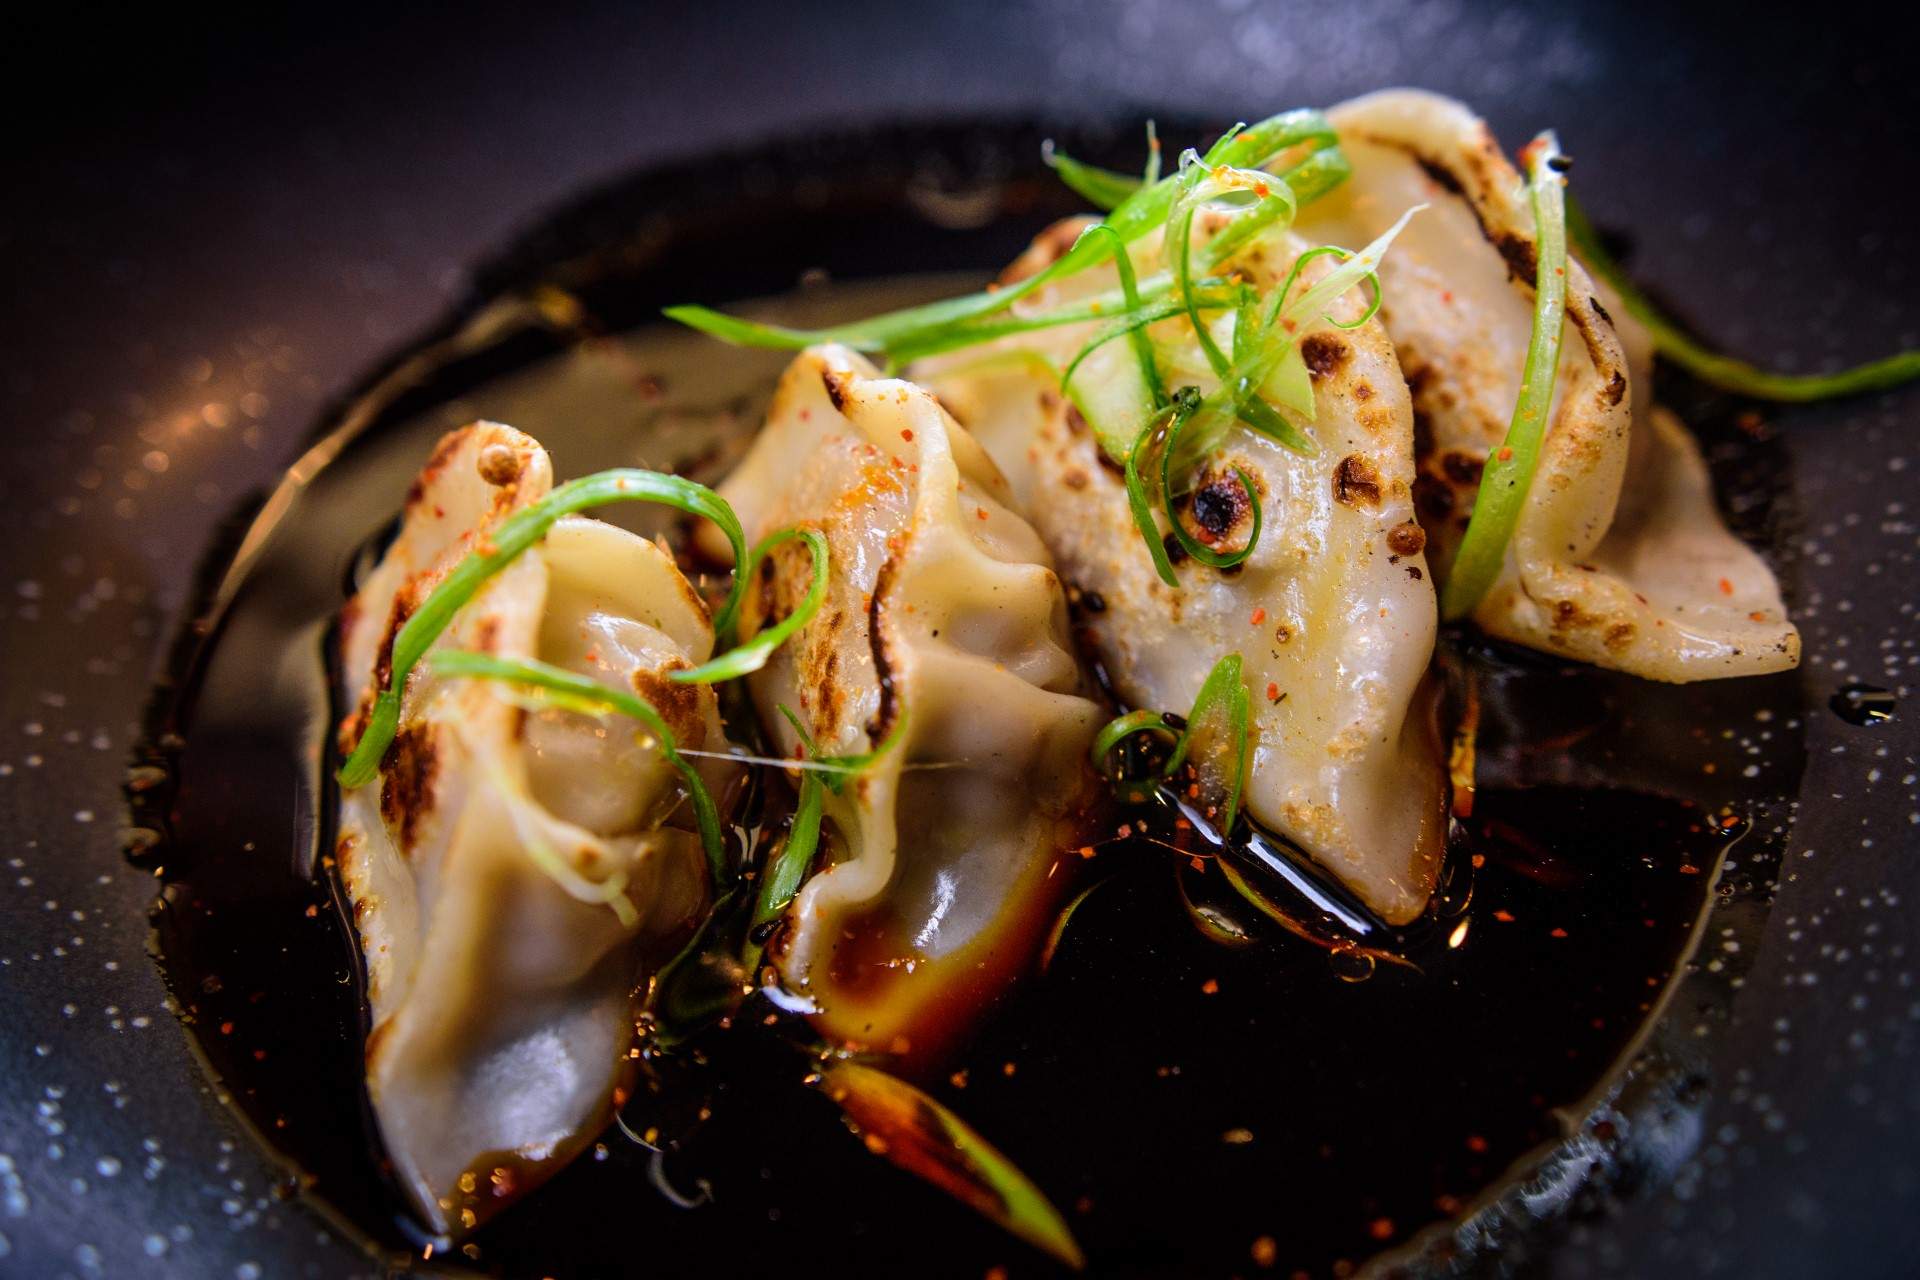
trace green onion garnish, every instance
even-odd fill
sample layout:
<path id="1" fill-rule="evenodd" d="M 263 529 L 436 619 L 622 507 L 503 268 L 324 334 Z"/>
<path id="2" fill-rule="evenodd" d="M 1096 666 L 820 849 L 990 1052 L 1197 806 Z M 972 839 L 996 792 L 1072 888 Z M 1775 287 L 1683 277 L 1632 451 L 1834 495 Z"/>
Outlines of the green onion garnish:
<path id="1" fill-rule="evenodd" d="M 1169 777 L 1191 758 L 1204 790 L 1218 796 L 1217 830 L 1224 836 L 1231 832 L 1237 816 L 1249 752 L 1250 695 L 1243 680 L 1241 656 L 1237 653 L 1224 656 L 1212 669 L 1196 697 L 1186 728 L 1165 771 Z"/>
<path id="2" fill-rule="evenodd" d="M 1151 501 L 1142 467 L 1149 450 L 1157 445 L 1164 447 L 1165 434 L 1172 416 L 1182 410 L 1170 405 L 1143 425 L 1127 455 L 1124 467 L 1125 486 L 1130 512 L 1146 544 L 1158 575 L 1167 585 L 1178 588 L 1180 584 L 1163 543 L 1153 516 Z"/>
<path id="3" fill-rule="evenodd" d="M 1161 713 L 1140 708 L 1109 721 L 1095 737 L 1090 754 L 1096 768 L 1125 801 L 1135 803 L 1142 802 L 1151 796 L 1159 778 L 1137 779 L 1111 763 L 1112 753 L 1125 744 L 1131 744 L 1139 735 L 1146 734 L 1162 740 L 1170 758 L 1179 745 L 1182 734 L 1172 728 Z"/>
<path id="4" fill-rule="evenodd" d="M 398 727 L 401 695 L 410 672 L 459 610 L 496 574 L 536 542 L 562 517 L 589 508 L 625 501 L 655 501 L 714 521 L 728 537 L 739 565 L 747 561 L 744 533 L 730 506 L 709 488 L 679 477 L 637 469 L 614 469 L 570 481 L 507 518 L 442 580 L 398 631 L 392 647 L 390 673 L 356 747 L 336 775 L 339 785 L 350 790 L 372 781 Z M 716 631 L 724 633 L 731 629 L 747 577 L 738 573 L 715 620 Z"/>
<path id="5" fill-rule="evenodd" d="M 1252 523 L 1245 545 L 1237 551 L 1222 553 L 1190 534 L 1180 520 L 1174 508 L 1175 491 L 1171 474 L 1173 460 L 1179 449 L 1180 436 L 1199 406 L 1191 396 L 1169 423 L 1160 465 L 1161 494 L 1167 518 L 1180 545 L 1196 561 L 1216 569 L 1229 568 L 1243 563 L 1253 552 L 1261 535 L 1262 517 L 1260 497 L 1247 472 L 1237 465 L 1232 472 L 1241 485 L 1252 514 Z"/>
<path id="6" fill-rule="evenodd" d="M 1628 312 L 1649 330 L 1658 351 L 1705 382 L 1737 394 L 1773 401 L 1803 403 L 1892 388 L 1920 377 L 1920 350 L 1910 350 L 1834 373 L 1794 375 L 1765 371 L 1745 362 L 1708 349 L 1662 312 L 1640 291 L 1601 245 L 1599 237 L 1576 202 L 1568 199 L 1566 210 L 1567 231 L 1586 268 L 1612 285 Z"/>
<path id="7" fill-rule="evenodd" d="M 813 767 L 801 772 L 820 772 L 827 789 L 837 795 L 842 793 L 848 781 L 864 772 L 880 759 L 898 747 L 904 740 L 909 718 L 907 708 L 904 704 L 897 707 L 893 725 L 884 739 L 865 752 L 838 756 L 823 756 L 801 719 L 785 704 L 776 707 L 794 728 L 806 752 L 807 760 Z"/>
<path id="8" fill-rule="evenodd" d="M 1090 753 L 1095 768 L 1126 802 L 1145 800 L 1191 759 L 1204 787 L 1218 796 L 1218 830 L 1224 837 L 1236 820 L 1248 758 L 1251 698 L 1244 684 L 1242 657 L 1236 652 L 1220 659 L 1202 684 L 1183 728 L 1176 732 L 1161 713 L 1139 709 L 1112 720 L 1097 733 Z M 1144 735 L 1170 747 L 1162 764 L 1143 775 L 1132 775 L 1112 761 L 1115 751 L 1138 742 Z"/>
<path id="9" fill-rule="evenodd" d="M 761 883 L 751 923 L 755 929 L 781 916 L 796 896 L 814 862 L 819 844 L 825 791 L 840 794 L 849 782 L 902 742 L 907 722 L 906 710 L 902 706 L 886 739 L 866 752 L 847 756 L 821 756 L 813 739 L 799 716 L 783 703 L 776 707 L 795 729 L 806 752 L 804 763 L 814 766 L 797 770 L 799 777 L 796 805 L 786 839 L 772 858 Z M 758 946 L 749 933 L 749 967 L 758 967 Z"/>
<path id="10" fill-rule="evenodd" d="M 825 328 L 805 330 L 747 321 L 701 306 L 669 306 L 663 315 L 735 345 L 794 350 L 821 343 L 839 343 L 899 362 L 904 351 L 931 354 L 929 345 L 951 340 L 958 328 L 1002 311 L 1049 284 L 1106 262 L 1115 250 L 1111 240 L 1084 239 L 1042 271 L 1010 287 L 984 291 Z M 1209 149 L 1205 164 L 1254 169 L 1283 154 L 1307 157 L 1337 146 L 1337 136 L 1321 113 L 1303 110 L 1281 113 L 1249 128 L 1232 130 Z M 1136 187 L 1113 207 L 1105 223 L 1125 245 L 1165 224 L 1181 180 L 1178 175 Z"/>
<path id="11" fill-rule="evenodd" d="M 1144 184 L 1141 179 L 1084 164 L 1056 149 L 1050 139 L 1042 147 L 1043 162 L 1054 171 L 1064 184 L 1095 207 L 1104 211 L 1114 208 Z M 1150 149 L 1149 174 L 1159 158 L 1159 149 L 1155 146 Z M 1157 176 L 1148 176 L 1145 186 L 1157 180 Z"/>
<path id="12" fill-rule="evenodd" d="M 761 561 L 779 544 L 797 539 L 806 543 L 812 557 L 812 580 L 804 600 L 787 618 L 756 633 L 750 640 L 696 668 L 672 672 L 668 678 L 680 683 L 713 683 L 737 678 L 761 669 L 777 647 L 814 617 L 824 600 L 828 584 L 828 545 L 823 535 L 813 529 L 787 528 L 770 534 L 754 547 L 734 579 L 736 586 L 750 580 Z"/>
<path id="13" fill-rule="evenodd" d="M 644 723 L 658 742 L 661 754 L 681 775 L 695 812 L 700 837 L 716 893 L 729 879 L 720 822 L 716 806 L 697 770 L 678 750 L 675 735 L 655 709 L 635 694 L 609 687 L 589 677 L 544 662 L 519 660 L 466 650 L 444 650 L 433 654 L 429 662 L 434 674 L 445 677 L 489 679 L 509 682 L 549 694 L 552 705 L 594 716 L 611 711 Z"/>
<path id="14" fill-rule="evenodd" d="M 937 1100 L 899 1078 L 850 1059 L 822 1059 L 817 1079 L 824 1093 L 840 1108 L 869 1151 L 924 1180 L 1071 1269 L 1082 1270 L 1086 1261 L 1065 1220 L 1033 1182 L 1009 1159 Z"/>
<path id="15" fill-rule="evenodd" d="M 751 923 L 756 928 L 778 918 L 793 901 L 812 866 L 820 840 L 824 795 L 821 774 L 811 770 L 800 770 L 796 805 L 786 839 L 771 860 L 760 884 Z M 757 968 L 757 956 L 752 958 Z"/>
<path id="16" fill-rule="evenodd" d="M 1166 390 L 1159 374 L 1151 342 L 1144 323 L 1129 324 L 1127 329 L 1148 401 L 1156 412 L 1167 404 Z M 1112 228 L 1103 223 L 1088 227 L 1077 240 L 1076 244 L 1098 234 L 1113 241 L 1114 262 L 1128 316 L 1138 315 L 1142 309 L 1135 272 L 1126 245 Z M 1182 308 L 1188 315 L 1197 315 L 1197 306 L 1190 283 L 1181 283 Z M 1090 347 L 1071 362 L 1062 378 L 1064 388 Z"/>
<path id="17" fill-rule="evenodd" d="M 1535 222 L 1536 258 L 1535 301 L 1530 338 L 1523 368 L 1521 388 L 1503 444 L 1487 458 L 1470 520 L 1441 594 L 1441 615 L 1450 621 L 1469 615 L 1498 577 L 1535 471 L 1553 395 L 1563 328 L 1567 251 L 1563 164 L 1555 135 L 1551 131 L 1540 134 L 1525 150 L 1528 195 Z"/>

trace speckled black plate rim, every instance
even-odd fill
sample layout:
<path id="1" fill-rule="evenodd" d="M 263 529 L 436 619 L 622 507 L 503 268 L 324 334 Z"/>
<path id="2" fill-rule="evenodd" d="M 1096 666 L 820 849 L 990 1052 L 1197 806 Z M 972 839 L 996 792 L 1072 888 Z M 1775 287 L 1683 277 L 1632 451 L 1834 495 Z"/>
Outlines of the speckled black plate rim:
<path id="1" fill-rule="evenodd" d="M 783 209 L 816 216 L 830 207 L 894 216 L 909 214 L 958 232 L 1003 231 L 955 248 L 985 270 L 1011 257 L 1041 225 L 1081 207 L 1038 162 L 1041 140 L 1058 137 L 1079 154 L 1122 162 L 1137 116 L 1042 127 L 1018 117 L 920 122 L 772 139 L 694 162 L 644 170 L 567 201 L 475 271 L 467 295 L 440 321 L 381 364 L 320 415 L 304 450 L 270 492 L 239 504 L 206 551 L 166 668 L 177 677 L 157 687 L 147 707 L 145 740 L 134 751 L 135 766 L 167 765 L 196 668 L 214 644 L 231 598 L 314 475 L 364 435 L 561 350 L 587 336 L 576 324 L 558 322 L 538 295 L 555 287 L 582 301 L 593 333 L 615 333 L 657 319 L 653 304 L 632 306 L 633 296 L 726 302 L 778 292 L 767 284 L 822 265 L 833 278 L 877 277 L 969 265 L 955 262 L 900 262 L 882 250 L 853 261 L 815 264 L 791 234 L 769 255 L 766 239 L 750 234 Z M 1725 1005 L 1727 978 L 1741 976 L 1753 957 L 1709 984 L 1692 963 L 1705 933 L 1697 926 L 1688 949 L 1646 1021 L 1596 1089 L 1561 1114 L 1568 1139 L 1545 1142 L 1513 1161 L 1449 1222 L 1434 1223 L 1368 1264 L 1369 1271 L 1393 1271 L 1444 1259 L 1465 1224 L 1498 1210 L 1645 1067 L 1650 1050 L 1676 1052 L 1669 1025 L 1679 1004 Z M 386 1266 L 440 1274 L 439 1265 L 385 1254 L 325 1202 L 302 1195 L 298 1202 Z M 164 827 L 168 795 L 165 788 L 128 791 L 131 829 Z M 265 1157 L 292 1174 L 265 1135 L 236 1107 L 222 1107 Z M 623 305 L 601 307 L 601 282 L 619 279 Z M 1200 136 L 1207 127 L 1180 120 L 1162 128 L 1169 137 Z M 1677 1051 L 1702 1061 L 1716 1042 L 1712 1036 Z M 189 1034 L 194 1060 L 219 1090 L 219 1081 Z M 1815 706 L 1812 672 L 1803 672 L 1804 706 Z M 658 290 L 633 290 L 637 277 L 660 277 Z M 1722 904 L 1711 892 L 1702 907 L 1703 922 Z M 1792 569 L 1767 549 L 1791 591 Z"/>

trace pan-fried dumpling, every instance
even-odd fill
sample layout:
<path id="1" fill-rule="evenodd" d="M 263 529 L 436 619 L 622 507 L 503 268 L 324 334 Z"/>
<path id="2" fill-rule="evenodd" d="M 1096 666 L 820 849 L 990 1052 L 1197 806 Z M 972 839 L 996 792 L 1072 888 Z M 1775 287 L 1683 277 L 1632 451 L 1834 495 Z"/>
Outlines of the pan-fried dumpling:
<path id="1" fill-rule="evenodd" d="M 1214 453 L 1182 515 L 1193 533 L 1240 545 L 1252 517 L 1231 467 L 1250 474 L 1262 506 L 1262 533 L 1250 559 L 1229 573 L 1188 561 L 1177 565 L 1178 590 L 1162 583 L 1129 513 L 1122 476 L 1107 462 L 1079 414 L 1057 394 L 1058 370 L 1087 338 L 1087 326 L 1042 331 L 1021 341 L 1030 358 L 967 359 L 921 375 L 1010 475 L 1063 575 L 1093 603 L 1084 623 L 1120 696 L 1132 706 L 1186 712 L 1217 660 L 1238 651 L 1253 700 L 1254 741 L 1245 799 L 1252 818 L 1290 838 L 1392 923 L 1416 917 L 1431 894 L 1445 838 L 1445 790 L 1427 673 L 1435 639 L 1436 607 L 1412 505 L 1412 425 L 1406 390 L 1392 346 L 1377 321 L 1344 332 L 1320 319 L 1302 331 L 1301 348 L 1314 383 L 1316 456 L 1304 456 L 1239 426 Z M 1276 287 L 1306 243 L 1273 236 L 1257 242 L 1232 263 L 1265 291 Z M 1035 307 L 1114 287 L 1112 270 L 1079 274 L 1035 297 Z M 1071 223 L 1044 234 L 1009 274 L 1013 279 L 1039 269 L 1074 239 Z M 1156 268 L 1159 250 L 1150 241 L 1134 250 L 1142 274 Z M 1336 318 L 1351 323 L 1363 305 L 1350 294 L 1333 307 Z M 1325 258 L 1307 264 L 1304 280 L 1317 281 L 1328 267 Z M 1161 326 L 1162 342 L 1177 342 L 1177 329 Z M 1196 348 L 1181 365 L 1204 368 Z M 1209 389 L 1209 379 L 1179 375 Z"/>
<path id="2" fill-rule="evenodd" d="M 1654 679 L 1684 681 L 1776 671 L 1796 665 L 1800 644 L 1769 568 L 1721 524 L 1700 452 L 1678 422 L 1651 404 L 1650 345 L 1644 333 L 1576 263 L 1568 263 L 1567 314 L 1555 409 L 1504 571 L 1474 612 L 1475 622 L 1496 637 Z M 1329 112 L 1355 172 L 1348 182 L 1301 212 L 1302 232 L 1336 242 L 1365 241 L 1417 202 L 1433 206 L 1410 224 L 1382 265 L 1384 314 L 1422 422 L 1420 504 L 1435 570 L 1443 579 L 1472 509 L 1482 462 L 1503 437 L 1515 402 L 1531 325 L 1534 229 L 1519 179 L 1483 122 L 1459 103 L 1420 91 L 1394 90 L 1359 98 Z"/>
<path id="3" fill-rule="evenodd" d="M 926 1052 L 952 1015 L 991 997 L 1028 957 L 1060 851 L 1074 847 L 1092 779 L 1086 755 L 1104 714 L 1090 697 L 1070 645 L 1064 596 L 1046 550 L 1029 525 L 1010 510 L 1006 484 L 986 454 L 925 390 L 880 376 L 862 357 L 832 346 L 807 350 L 786 370 L 756 445 L 722 487 L 753 540 L 790 525 L 820 530 L 830 546 L 831 579 L 824 606 L 749 682 L 764 726 L 790 756 L 800 741 L 779 707 L 796 713 L 824 756 L 886 749 L 873 765 L 825 803 L 824 866 L 798 894 L 778 959 L 787 988 L 810 999 L 825 1030 L 842 1040 L 897 1052 Z M 811 580 L 811 557 L 802 544 L 787 543 L 748 587 L 742 629 L 748 632 L 790 613 Z M 922 1018 L 938 1000 L 944 1019 Z"/>
<path id="4" fill-rule="evenodd" d="M 675 774 L 634 722 L 519 706 L 508 686 L 488 681 L 437 678 L 422 664 L 407 683 L 398 733 L 375 782 L 344 794 L 336 862 L 359 931 L 371 1016 L 366 1075 L 375 1113 L 397 1176 L 434 1229 L 459 1234 L 557 1169 L 605 1125 L 634 1025 L 631 1001 L 644 961 L 680 935 L 705 902 L 705 862 Z M 660 711 L 682 747 L 725 750 L 712 689 L 667 682 L 665 673 L 705 661 L 714 643 L 707 612 L 664 550 L 611 524 L 573 517 L 499 573 L 455 616 L 440 643 L 563 666 L 637 693 Z M 410 493 L 398 537 L 342 615 L 345 687 L 361 694 L 360 708 L 342 728 L 343 750 L 357 740 L 379 671 L 384 681 L 395 632 L 436 583 L 506 516 L 543 496 L 552 484 L 549 458 L 534 440 L 502 425 L 475 424 L 444 437 Z M 718 794 L 727 778 L 716 768 L 708 784 Z"/>

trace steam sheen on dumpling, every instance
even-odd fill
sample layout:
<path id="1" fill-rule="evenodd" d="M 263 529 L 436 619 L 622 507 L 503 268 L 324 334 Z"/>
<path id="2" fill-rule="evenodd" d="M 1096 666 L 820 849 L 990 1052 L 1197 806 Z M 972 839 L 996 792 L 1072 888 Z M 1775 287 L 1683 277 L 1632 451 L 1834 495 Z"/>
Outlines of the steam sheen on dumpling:
<path id="1" fill-rule="evenodd" d="M 1777 671 L 1797 665 L 1800 643 L 1770 569 L 1722 524 L 1699 449 L 1676 419 L 1651 403 L 1651 344 L 1645 332 L 1577 262 L 1569 261 L 1565 333 L 1552 415 L 1538 465 L 1502 574 L 1474 611 L 1474 622 L 1493 636 L 1645 677 L 1676 682 Z M 1531 324 L 1535 232 L 1519 179 L 1483 121 L 1458 102 L 1425 92 L 1394 89 L 1356 99 L 1328 112 L 1354 168 L 1352 179 L 1300 213 L 1301 232 L 1337 242 L 1365 242 L 1417 202 L 1431 206 L 1411 222 L 1381 266 L 1385 320 L 1406 371 L 1422 432 L 1420 507 L 1435 571 L 1443 578 L 1468 521 L 1485 456 L 1504 436 L 1518 390 Z"/>
<path id="2" fill-rule="evenodd" d="M 344 793 L 337 860 L 364 958 L 372 1025 L 367 1045 L 368 1091 L 395 1174 L 433 1228 L 458 1235 L 562 1166 L 605 1125 L 634 1028 L 632 996 L 646 960 L 681 935 L 706 902 L 704 859 L 675 775 L 635 722 L 521 707 L 505 684 L 434 677 L 423 662 L 406 685 L 399 731 L 375 782 Z M 440 644 L 560 665 L 637 693 L 658 708 L 683 747 L 725 750 L 713 691 L 666 681 L 665 674 L 707 659 L 714 641 L 706 610 L 662 549 L 615 526 L 579 517 L 561 520 L 543 541 L 502 570 L 454 617 Z M 537 442 L 509 428 L 483 422 L 444 437 L 409 495 L 398 537 L 342 615 L 343 676 L 361 705 L 342 730 L 343 749 L 356 741 L 377 670 L 384 679 L 394 633 L 440 579 L 502 519 L 548 492 L 552 467 Z M 627 922 L 583 889 L 619 877 L 632 915 Z M 725 767 L 709 767 L 709 789 L 724 790 Z M 575 891 L 536 863 L 553 859 Z"/>
<path id="3" fill-rule="evenodd" d="M 1412 424 L 1406 389 L 1392 346 L 1377 321 L 1344 331 L 1319 318 L 1300 331 L 1317 412 L 1305 429 L 1319 447 L 1308 457 L 1239 426 L 1213 454 L 1181 516 L 1193 533 L 1240 546 L 1252 520 L 1232 467 L 1252 477 L 1264 520 L 1258 546 L 1241 567 L 1227 573 L 1189 561 L 1177 565 L 1178 588 L 1162 583 L 1128 509 L 1122 476 L 1104 457 L 1086 423 L 1059 393 L 1059 370 L 1089 337 L 1089 325 L 1039 331 L 996 357 L 963 356 L 917 371 L 1014 479 L 1022 504 L 1068 580 L 1101 603 L 1082 620 L 1120 697 L 1132 706 L 1186 712 L 1210 669 L 1227 653 L 1241 653 L 1253 705 L 1254 742 L 1245 799 L 1252 818 L 1288 837 L 1393 923 L 1416 917 L 1432 893 L 1445 837 L 1445 789 L 1427 673 L 1436 635 L 1436 605 L 1412 505 Z M 1275 288 L 1308 243 L 1293 237 L 1262 237 L 1231 263 L 1265 290 Z M 1168 381 L 1213 388 L 1199 351 L 1177 319 L 1153 329 L 1174 371 Z M 1069 222 L 1044 233 L 1008 274 L 1014 279 L 1040 269 L 1071 242 L 1078 227 Z M 1081 272 L 1029 300 L 1037 308 L 1114 287 L 1112 270 Z M 1151 240 L 1133 248 L 1142 274 L 1159 266 L 1160 246 Z M 1342 322 L 1357 320 L 1364 303 L 1351 293 L 1332 308 Z M 1311 284 L 1329 267 L 1324 258 L 1308 263 L 1303 276 Z"/>
<path id="4" fill-rule="evenodd" d="M 749 681 L 761 721 L 783 752 L 793 755 L 800 739 L 778 708 L 793 710 L 825 755 L 850 755 L 894 744 L 843 793 L 826 796 L 825 866 L 801 889 L 778 960 L 788 989 L 811 1002 L 824 1029 L 842 1040 L 896 1052 L 921 1051 L 999 989 L 1029 958 L 1060 852 L 1079 844 L 1078 819 L 1093 784 L 1086 753 L 1104 714 L 1090 697 L 1069 641 L 1064 595 L 1046 549 L 1028 523 L 1010 509 L 1006 484 L 987 455 L 927 392 L 907 382 L 881 378 L 861 356 L 831 345 L 806 351 L 785 372 L 755 447 L 721 488 L 754 539 L 793 525 L 820 530 L 830 545 L 831 580 L 824 608 Z M 804 547 L 790 542 L 748 587 L 745 630 L 787 615 L 807 590 L 812 564 Z"/>

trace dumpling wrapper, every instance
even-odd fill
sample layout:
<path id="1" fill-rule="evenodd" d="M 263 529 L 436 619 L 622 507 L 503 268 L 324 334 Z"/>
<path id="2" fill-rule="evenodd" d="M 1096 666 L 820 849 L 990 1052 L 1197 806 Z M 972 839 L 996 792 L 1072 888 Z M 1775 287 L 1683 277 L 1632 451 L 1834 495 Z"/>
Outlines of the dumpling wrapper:
<path id="1" fill-rule="evenodd" d="M 1676 419 L 1651 403 L 1651 341 L 1606 289 L 1569 261 L 1566 322 L 1554 408 L 1535 475 L 1501 575 L 1474 611 L 1474 622 L 1495 637 L 1644 677 L 1676 682 L 1771 672 L 1796 666 L 1801 645 L 1767 564 L 1724 528 L 1699 449 Z M 1466 526 L 1484 459 L 1502 441 L 1515 403 L 1531 325 L 1535 235 L 1521 180 L 1482 121 L 1459 102 L 1416 90 L 1390 90 L 1355 99 L 1328 112 L 1354 168 L 1352 179 L 1302 211 L 1296 227 L 1305 235 L 1345 245 L 1365 243 L 1415 203 L 1431 205 L 1408 225 L 1382 264 L 1383 316 L 1399 353 L 1422 427 L 1420 505 L 1435 571 L 1443 579 Z"/>
<path id="2" fill-rule="evenodd" d="M 1058 857 L 1081 843 L 1080 818 L 1093 789 L 1087 750 L 1106 713 L 1090 696 L 1070 643 L 1063 588 L 1034 529 L 1010 509 L 1006 484 L 987 455 L 924 389 L 879 375 L 867 361 L 842 347 L 804 351 L 783 374 L 762 433 L 722 490 L 754 540 L 792 525 L 820 530 L 830 546 L 831 581 L 823 608 L 749 680 L 761 721 L 785 754 L 795 755 L 800 739 L 778 708 L 795 711 L 824 755 L 862 754 L 887 741 L 905 720 L 897 742 L 841 794 L 827 793 L 822 855 L 830 860 L 800 890 L 777 958 L 787 989 L 812 1001 L 819 1026 L 843 1041 L 896 1053 L 923 1054 L 1005 985 L 1033 954 Z M 787 615 L 806 593 L 812 558 L 796 541 L 780 548 L 748 589 L 743 632 Z"/>
<path id="3" fill-rule="evenodd" d="M 1436 604 L 1412 510 L 1412 420 L 1406 390 L 1392 346 L 1377 321 L 1346 331 L 1319 320 L 1302 329 L 1302 349 L 1314 383 L 1316 456 L 1303 456 L 1243 427 L 1232 430 L 1198 482 L 1225 545 L 1243 545 L 1250 516 L 1231 467 L 1245 468 L 1258 491 L 1264 524 L 1258 546 L 1241 568 L 1225 573 L 1188 560 L 1177 565 L 1178 590 L 1160 581 L 1127 506 L 1123 477 L 1102 455 L 1088 426 L 1058 392 L 1059 371 L 1091 333 L 1088 326 L 1038 331 L 996 357 L 962 356 L 916 370 L 1013 478 L 1021 502 L 1070 583 L 1105 606 L 1081 618 L 1120 696 L 1132 706 L 1186 713 L 1210 669 L 1226 654 L 1239 652 L 1252 698 L 1254 743 L 1244 803 L 1255 820 L 1290 839 L 1391 923 L 1407 922 L 1422 911 L 1435 883 L 1446 837 L 1445 791 L 1429 666 L 1436 634 Z M 1265 290 L 1276 287 L 1307 242 L 1264 236 L 1232 263 Z M 1041 269 L 1071 243 L 1078 227 L 1069 221 L 1044 233 L 1002 279 L 1015 280 Z M 1034 308 L 1114 287 L 1113 271 L 1078 274 L 1034 297 Z M 1167 381 L 1213 388 L 1189 333 Z M 1133 250 L 1142 275 L 1159 266 L 1160 248 L 1150 239 Z M 1363 303 L 1351 291 L 1331 309 L 1343 323 L 1358 319 Z M 1180 345 L 1177 320 L 1153 331 L 1163 347 Z M 1324 258 L 1308 263 L 1303 278 L 1316 282 L 1329 267 Z M 1182 513 L 1198 535 L 1190 505 Z M 1215 335 L 1230 346 L 1229 326 Z"/>
<path id="4" fill-rule="evenodd" d="M 705 861 L 675 774 L 634 721 L 522 708 L 503 683 L 434 677 L 422 662 L 406 685 L 399 731 L 375 782 L 344 794 L 336 862 L 358 929 L 372 1019 L 366 1050 L 368 1091 L 395 1174 L 434 1229 L 457 1236 L 561 1167 L 605 1126 L 634 1032 L 632 997 L 646 959 L 683 934 L 706 901 Z M 725 750 L 713 690 L 667 682 L 665 673 L 706 660 L 714 642 L 707 611 L 664 550 L 602 521 L 569 517 L 496 576 L 454 618 L 439 644 L 551 662 L 636 692 L 660 711 L 683 747 Z M 492 527 L 550 490 L 551 464 L 537 442 L 503 425 L 480 423 L 445 436 L 410 493 L 398 536 L 342 615 L 343 677 L 361 705 L 341 728 L 342 751 L 356 742 L 379 668 L 384 679 L 393 637 L 405 617 Z M 619 874 L 637 919 L 624 924 L 609 905 L 571 893 L 535 862 L 542 849 L 583 887 Z M 707 771 L 717 797 L 726 787 L 730 765 Z"/>

